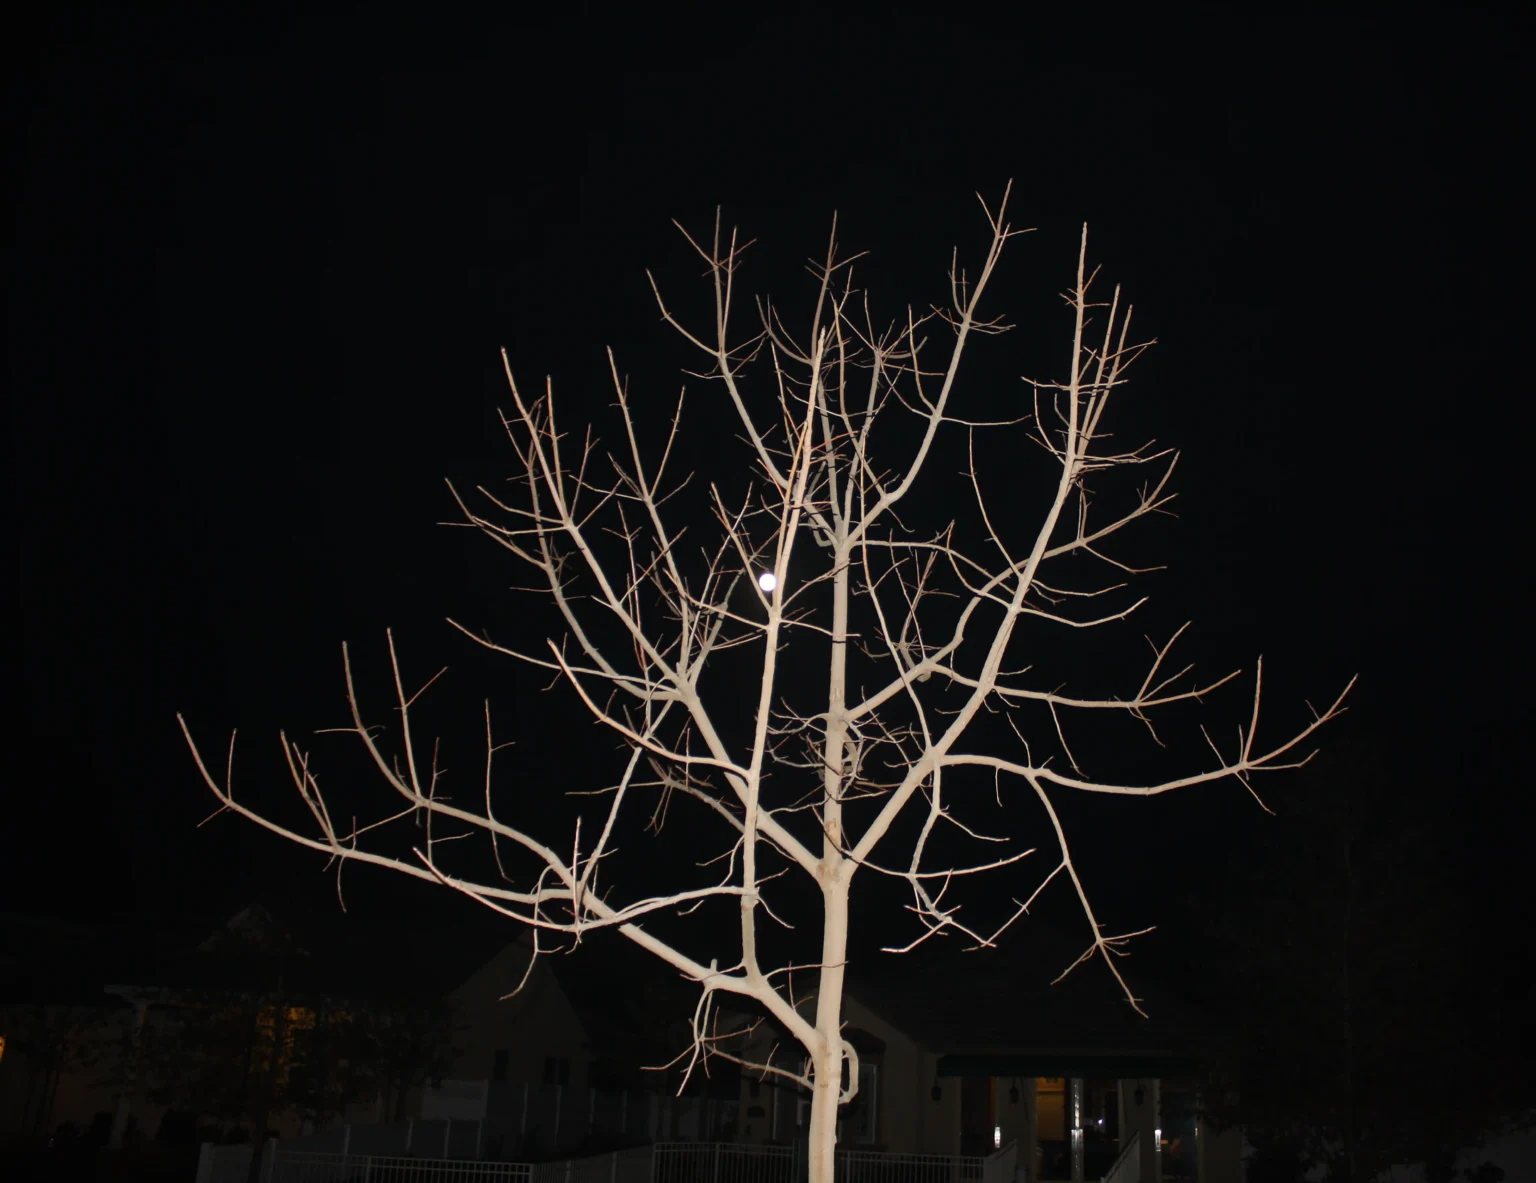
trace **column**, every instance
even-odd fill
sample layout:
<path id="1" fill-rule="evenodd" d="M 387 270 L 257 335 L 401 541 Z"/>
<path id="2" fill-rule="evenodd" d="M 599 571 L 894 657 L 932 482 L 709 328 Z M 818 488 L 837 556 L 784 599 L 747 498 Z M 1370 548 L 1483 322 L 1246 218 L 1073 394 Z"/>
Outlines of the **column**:
<path id="1" fill-rule="evenodd" d="M 1037 1183 L 1040 1156 L 1039 1151 L 1037 1097 L 1038 1080 L 1026 1077 L 1022 1080 L 1024 1106 L 1023 1127 L 1020 1138 L 1019 1161 L 1023 1170 L 1023 1183 Z"/>
<path id="2" fill-rule="evenodd" d="M 1071 1177 L 1072 1183 L 1084 1183 L 1084 1078 L 1072 1077 L 1068 1081 L 1067 1110 L 1070 1143 Z"/>

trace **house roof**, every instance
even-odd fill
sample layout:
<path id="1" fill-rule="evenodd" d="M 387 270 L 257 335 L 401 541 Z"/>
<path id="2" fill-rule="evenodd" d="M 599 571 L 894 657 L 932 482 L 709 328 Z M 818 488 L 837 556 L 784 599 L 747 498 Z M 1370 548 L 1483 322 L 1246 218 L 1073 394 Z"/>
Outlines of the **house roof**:
<path id="1" fill-rule="evenodd" d="M 125 926 L 85 926 L 14 914 L 0 918 L 7 956 L 0 965 L 5 992 L 14 999 L 42 1002 L 136 991 L 219 991 L 270 988 L 280 975 L 286 991 L 356 999 L 410 999 L 442 996 L 507 942 L 506 921 L 471 913 L 434 925 L 395 926 L 354 920 L 341 913 L 318 909 L 305 915 L 280 917 L 256 902 L 212 929 L 144 918 Z"/>
<path id="2" fill-rule="evenodd" d="M 655 957 L 615 932 L 601 931 L 584 936 L 580 945 L 569 951 L 543 954 L 545 967 L 552 973 L 588 1035 L 595 1052 L 632 1065 L 665 1065 L 688 1046 L 688 1022 L 699 1000 L 699 988 Z"/>
<path id="3" fill-rule="evenodd" d="M 1087 945 L 1032 921 L 993 948 L 966 953 L 953 941 L 933 941 L 908 955 L 872 954 L 850 965 L 848 991 L 866 1007 L 940 1057 L 945 1076 L 979 1074 L 984 1060 L 994 1075 L 1062 1075 L 1050 1067 L 1096 1060 L 1102 1067 L 1127 1062 L 1146 1070 L 1159 1060 L 1162 1068 L 1187 1067 L 1226 1046 L 1227 1034 L 1215 1020 L 1152 982 L 1130 960 L 1123 969 L 1146 1015 L 1136 1013 L 1103 962 L 1091 958 L 1058 983 L 1051 982 L 1079 957 Z M 1145 1071 L 1146 1075 L 1175 1075 L 1172 1071 Z M 1106 1070 L 1107 1076 L 1133 1073 Z"/>

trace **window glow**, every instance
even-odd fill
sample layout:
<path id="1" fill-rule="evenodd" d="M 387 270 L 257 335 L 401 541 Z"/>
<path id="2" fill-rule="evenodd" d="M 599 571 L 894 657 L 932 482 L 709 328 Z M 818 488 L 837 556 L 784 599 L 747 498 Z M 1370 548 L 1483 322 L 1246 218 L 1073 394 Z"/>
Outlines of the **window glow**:
<path id="1" fill-rule="evenodd" d="M 770 571 L 765 571 L 759 575 L 757 582 L 761 590 L 765 593 L 772 593 L 775 589 L 777 585 L 776 575 Z"/>

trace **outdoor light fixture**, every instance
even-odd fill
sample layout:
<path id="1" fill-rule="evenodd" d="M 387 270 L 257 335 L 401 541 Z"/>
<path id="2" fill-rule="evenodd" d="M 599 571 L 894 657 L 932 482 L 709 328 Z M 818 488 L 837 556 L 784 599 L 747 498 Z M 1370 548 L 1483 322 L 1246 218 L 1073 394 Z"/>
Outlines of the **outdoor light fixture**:
<path id="1" fill-rule="evenodd" d="M 1000 1125 L 995 1125 L 993 1133 L 993 1144 L 994 1150 L 1002 1148 L 1002 1131 Z"/>
<path id="2" fill-rule="evenodd" d="M 772 593 L 775 589 L 777 585 L 777 579 L 775 574 L 770 571 L 764 571 L 759 576 L 757 581 L 760 588 L 764 593 Z"/>

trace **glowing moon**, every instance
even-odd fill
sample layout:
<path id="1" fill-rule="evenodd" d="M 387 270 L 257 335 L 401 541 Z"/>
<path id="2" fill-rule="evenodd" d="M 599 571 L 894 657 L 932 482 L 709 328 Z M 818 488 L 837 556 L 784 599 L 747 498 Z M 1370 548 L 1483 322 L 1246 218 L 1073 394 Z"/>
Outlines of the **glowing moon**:
<path id="1" fill-rule="evenodd" d="M 775 589 L 777 585 L 776 575 L 770 571 L 765 571 L 759 575 L 757 582 L 761 590 L 765 593 L 772 593 Z"/>

